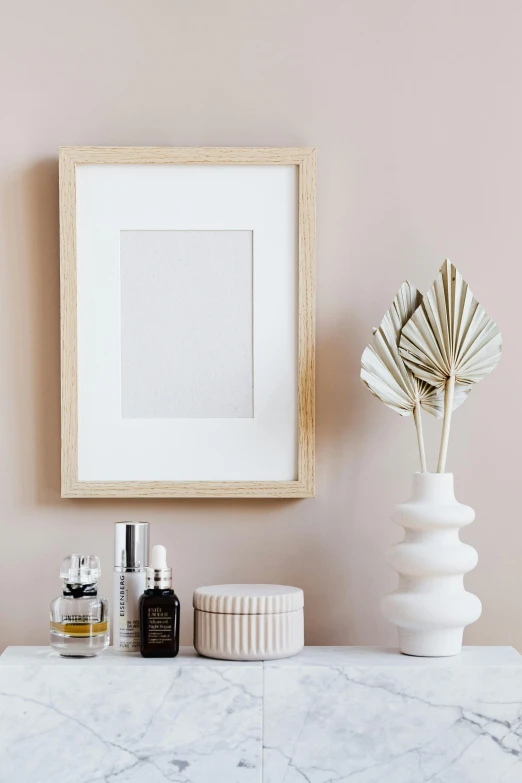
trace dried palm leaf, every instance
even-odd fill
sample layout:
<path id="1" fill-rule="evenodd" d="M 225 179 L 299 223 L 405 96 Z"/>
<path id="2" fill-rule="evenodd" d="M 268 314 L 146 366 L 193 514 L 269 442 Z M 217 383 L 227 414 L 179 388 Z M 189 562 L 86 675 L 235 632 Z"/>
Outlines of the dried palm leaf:
<path id="1" fill-rule="evenodd" d="M 479 381 L 495 368 L 501 356 L 502 340 L 498 327 L 474 297 L 465 281 L 450 261 L 446 259 L 434 284 L 403 329 L 400 341 L 400 353 L 405 363 L 418 378 L 444 391 L 444 419 L 438 467 L 438 471 L 444 473 L 456 384 L 460 384 L 465 388 Z"/>
<path id="2" fill-rule="evenodd" d="M 442 417 L 444 410 L 444 392 L 427 382 L 416 377 L 405 364 L 399 352 L 399 342 L 402 329 L 422 302 L 422 295 L 406 280 L 401 286 L 390 308 L 385 315 L 379 328 L 375 330 L 371 342 L 362 355 L 361 379 L 373 394 L 395 411 L 405 417 L 413 413 L 416 427 L 422 471 L 426 472 L 426 464 L 420 407 L 438 418 Z M 459 388 L 454 401 L 455 407 L 461 404 L 469 391 Z"/>

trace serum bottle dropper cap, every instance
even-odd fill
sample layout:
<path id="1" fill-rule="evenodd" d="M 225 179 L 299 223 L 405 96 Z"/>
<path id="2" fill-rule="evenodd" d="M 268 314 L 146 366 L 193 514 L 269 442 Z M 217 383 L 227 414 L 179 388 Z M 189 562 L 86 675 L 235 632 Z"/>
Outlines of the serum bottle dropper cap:
<path id="1" fill-rule="evenodd" d="M 151 566 L 146 569 L 146 583 L 147 589 L 151 589 L 172 590 L 172 569 L 167 566 L 166 548 L 162 545 L 155 545 L 152 551 L 152 561 Z"/>

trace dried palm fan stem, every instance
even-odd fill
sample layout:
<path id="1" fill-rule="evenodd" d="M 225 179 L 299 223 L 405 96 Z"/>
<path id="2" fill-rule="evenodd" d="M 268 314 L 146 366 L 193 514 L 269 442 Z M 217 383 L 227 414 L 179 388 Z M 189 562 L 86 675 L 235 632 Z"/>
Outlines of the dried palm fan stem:
<path id="1" fill-rule="evenodd" d="M 414 419 L 417 435 L 418 444 L 421 467 L 421 472 L 423 473 L 427 472 L 425 450 L 423 433 L 420 404 L 418 399 L 413 410 Z"/>
<path id="2" fill-rule="evenodd" d="M 455 375 L 451 374 L 447 379 L 445 387 L 444 413 L 443 426 L 437 472 L 443 474 L 445 470 L 451 422 L 453 407 L 453 402 L 455 386 Z"/>

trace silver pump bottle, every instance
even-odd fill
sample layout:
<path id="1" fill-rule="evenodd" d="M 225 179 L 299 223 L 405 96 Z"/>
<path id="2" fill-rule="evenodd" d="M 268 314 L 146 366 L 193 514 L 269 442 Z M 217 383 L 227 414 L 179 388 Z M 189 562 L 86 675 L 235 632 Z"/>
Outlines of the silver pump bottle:
<path id="1" fill-rule="evenodd" d="M 146 587 L 146 570 L 149 563 L 149 522 L 115 522 L 114 581 L 113 604 L 112 610 L 113 648 L 126 652 L 138 652 L 140 648 L 139 600 Z"/>

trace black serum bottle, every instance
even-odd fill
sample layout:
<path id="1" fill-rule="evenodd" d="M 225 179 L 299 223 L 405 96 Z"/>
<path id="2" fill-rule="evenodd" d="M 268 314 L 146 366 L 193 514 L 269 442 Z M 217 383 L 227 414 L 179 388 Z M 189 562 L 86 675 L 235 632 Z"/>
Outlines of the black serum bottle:
<path id="1" fill-rule="evenodd" d="M 148 658 L 174 657 L 178 654 L 179 646 L 180 603 L 172 588 L 172 569 L 167 566 L 166 553 L 165 547 L 161 545 L 153 546 L 152 557 L 152 565 L 146 569 L 146 589 L 139 601 L 140 625 L 140 651 L 142 656 Z"/>

